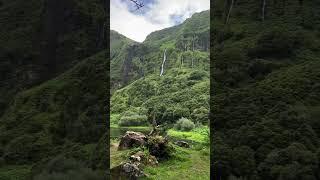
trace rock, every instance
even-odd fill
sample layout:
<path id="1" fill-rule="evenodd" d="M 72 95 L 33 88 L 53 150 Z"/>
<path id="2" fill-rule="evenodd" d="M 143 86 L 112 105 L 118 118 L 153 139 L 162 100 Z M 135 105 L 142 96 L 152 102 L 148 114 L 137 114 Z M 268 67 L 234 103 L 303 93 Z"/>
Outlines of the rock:
<path id="1" fill-rule="evenodd" d="M 147 156 L 144 152 L 141 151 L 138 151 L 138 152 L 132 155 L 131 155 L 129 159 L 130 159 L 132 163 L 143 163 L 145 165 L 149 165 L 154 166 L 158 165 L 158 162 L 156 157 L 152 155 L 148 154 Z"/>
<path id="2" fill-rule="evenodd" d="M 147 164 L 153 166 L 159 165 L 158 164 L 158 162 L 156 157 L 151 155 L 150 155 L 147 161 Z"/>
<path id="3" fill-rule="evenodd" d="M 191 148 L 190 147 L 189 143 L 188 143 L 184 141 L 176 141 L 175 144 L 181 147 L 187 148 Z"/>
<path id="4" fill-rule="evenodd" d="M 144 177 L 147 175 L 139 168 L 139 164 L 141 163 L 136 163 L 127 162 L 120 164 L 121 165 L 115 167 L 111 169 L 111 179 L 118 180 L 125 180 L 129 179 L 132 180 L 136 180 L 142 177 Z"/>
<path id="5" fill-rule="evenodd" d="M 143 133 L 131 131 L 128 131 L 121 137 L 120 142 L 118 148 L 118 150 L 128 149 L 133 147 L 137 147 L 145 145 L 147 140 L 146 136 Z"/>
<path id="6" fill-rule="evenodd" d="M 133 161 L 141 162 L 145 157 L 145 154 L 141 151 L 139 151 L 133 155 L 131 155 L 129 159 Z"/>

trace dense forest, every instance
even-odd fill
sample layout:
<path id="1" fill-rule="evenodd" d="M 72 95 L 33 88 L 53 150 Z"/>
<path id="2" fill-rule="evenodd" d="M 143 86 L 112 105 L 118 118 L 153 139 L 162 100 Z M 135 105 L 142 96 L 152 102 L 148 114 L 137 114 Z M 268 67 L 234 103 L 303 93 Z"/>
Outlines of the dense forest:
<path id="1" fill-rule="evenodd" d="M 111 117 L 110 121 L 111 133 L 111 171 L 114 177 L 118 176 L 118 169 L 125 168 L 125 161 L 131 166 L 140 168 L 148 179 L 169 179 L 180 178 L 193 179 L 197 178 L 204 179 L 209 179 L 210 174 L 209 139 L 208 115 L 209 111 L 209 89 L 210 85 L 209 72 L 210 32 L 209 11 L 205 11 L 193 14 L 181 24 L 151 33 L 147 36 L 146 40 L 141 43 L 136 42 L 112 30 L 110 32 L 110 54 L 111 60 L 110 64 L 111 96 Z M 135 133 L 127 131 L 141 132 L 145 133 L 147 140 L 146 145 L 139 145 L 139 149 L 135 148 L 122 151 L 125 138 Z M 150 163 L 136 163 L 131 158 L 142 155 L 151 161 L 157 160 L 157 166 L 150 166 Z M 159 127 L 159 135 L 150 135 Z M 165 146 L 164 150 L 153 148 Z M 127 173 L 130 177 L 135 176 Z M 141 167 L 140 164 L 146 165 Z"/>
<path id="2" fill-rule="evenodd" d="M 105 1 L 99 0 L 32 0 L 28 1 L 20 0 L 0 0 L 0 7 L 0 97 L 0 180 L 22 179 L 104 179 L 108 165 L 106 144 L 108 139 L 105 122 L 106 112 L 105 102 L 107 98 L 106 88 L 108 83 L 107 79 L 108 69 L 106 57 L 106 28 Z"/>
<path id="3" fill-rule="evenodd" d="M 213 140 L 211 144 L 213 150 L 212 155 L 213 174 L 216 179 L 257 179 L 261 180 L 276 179 L 289 179 L 293 180 L 308 179 L 320 179 L 320 137 L 320 120 L 320 58 L 320 32 L 320 3 L 316 0 L 281 0 L 277 1 L 269 0 L 215 0 L 213 4 L 211 26 L 212 41 L 211 46 L 212 67 L 211 72 L 212 84 L 211 113 Z"/>

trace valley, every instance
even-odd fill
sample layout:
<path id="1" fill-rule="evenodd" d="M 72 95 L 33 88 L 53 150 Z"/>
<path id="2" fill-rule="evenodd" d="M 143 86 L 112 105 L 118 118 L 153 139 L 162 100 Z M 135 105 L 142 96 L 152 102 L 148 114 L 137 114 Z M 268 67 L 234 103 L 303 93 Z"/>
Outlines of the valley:
<path id="1" fill-rule="evenodd" d="M 124 129 L 138 132 L 142 132 L 146 135 L 157 125 L 161 136 L 169 139 L 169 146 L 173 147 L 173 151 L 168 159 L 160 160 L 157 166 L 146 166 L 142 169 L 149 179 L 174 179 L 180 177 L 192 179 L 199 177 L 209 180 L 210 172 L 210 159 L 208 118 L 209 106 L 209 89 L 210 85 L 209 74 L 209 10 L 195 14 L 180 25 L 151 33 L 143 43 L 137 43 L 111 30 L 111 52 L 112 56 L 110 69 L 111 75 L 111 114 L 110 125 L 111 129 Z M 148 153 L 148 149 L 141 148 L 129 150 L 117 150 L 120 139 L 127 131 L 123 131 L 118 137 L 112 137 L 111 141 L 114 145 L 110 147 L 111 159 L 111 168 L 116 167 L 122 163 L 128 161 L 128 154 L 143 152 Z M 182 148 L 175 144 L 180 141 L 187 142 L 191 148 Z M 154 137 L 147 136 L 150 140 Z M 117 48 L 113 50 L 112 45 Z"/>

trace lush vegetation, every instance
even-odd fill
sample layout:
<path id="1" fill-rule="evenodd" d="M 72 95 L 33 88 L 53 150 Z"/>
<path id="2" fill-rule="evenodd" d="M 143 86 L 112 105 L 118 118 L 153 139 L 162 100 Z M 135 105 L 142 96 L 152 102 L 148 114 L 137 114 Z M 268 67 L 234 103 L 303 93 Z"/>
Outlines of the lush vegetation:
<path id="1" fill-rule="evenodd" d="M 192 123 L 194 122 L 186 118 L 183 117 L 179 119 L 174 126 L 175 128 L 175 129 L 183 131 L 189 131 L 193 129 L 194 129 L 195 125 L 196 124 Z"/>
<path id="2" fill-rule="evenodd" d="M 36 0 L 27 1 L 21 0 L 10 1 L 4 0 L 0 2 L 0 60 L 0 97 L 0 179 L 70 179 L 70 177 L 78 179 L 101 179 L 105 177 L 108 157 L 106 156 L 108 149 L 105 148 L 108 140 L 105 125 L 105 107 L 107 80 L 107 66 L 103 25 L 105 21 L 103 3 L 98 0 L 90 1 L 86 0 L 78 1 L 72 0 L 66 1 Z"/>
<path id="3" fill-rule="evenodd" d="M 193 149 L 187 149 L 175 146 L 176 151 L 171 159 L 160 163 L 158 167 L 146 167 L 145 172 L 149 175 L 146 179 L 152 179 L 163 180 L 180 178 L 183 179 L 210 179 L 210 153 L 208 149 L 197 149 L 191 148 Z"/>
<path id="4" fill-rule="evenodd" d="M 198 127 L 194 129 L 191 131 L 181 131 L 173 129 L 169 129 L 167 132 L 168 135 L 173 138 L 179 139 L 183 139 L 188 140 L 192 142 L 204 144 L 209 145 L 210 142 L 209 137 L 209 128 L 205 126 L 201 127 Z"/>
<path id="5" fill-rule="evenodd" d="M 320 36 L 317 30 L 320 26 L 319 2 L 313 1 L 266 1 L 264 19 L 261 1 L 237 1 L 230 12 L 231 1 L 218 0 L 214 2 L 215 12 L 212 22 L 212 35 L 214 40 L 211 51 L 213 55 L 211 75 L 214 89 L 212 96 L 212 102 L 211 106 L 213 123 L 212 164 L 214 168 L 214 174 L 217 179 L 239 178 L 246 179 L 319 179 L 319 141 L 319 109 L 320 101 L 319 97 L 320 67 L 319 58 Z"/>
<path id="6" fill-rule="evenodd" d="M 189 149 L 183 148 L 175 145 L 171 145 L 174 147 L 174 151 L 168 160 L 166 159 L 159 162 L 159 165 L 155 166 L 146 166 L 143 171 L 149 176 L 142 179 L 173 179 L 178 177 L 182 177 L 190 179 L 198 179 L 196 178 L 209 179 L 210 177 L 210 152 L 208 146 L 203 146 L 201 145 L 193 147 Z M 117 151 L 118 141 L 113 139 L 111 142 L 110 152 L 111 156 L 111 168 L 112 168 L 127 160 L 130 154 L 141 150 L 148 154 L 149 152 L 143 149 L 139 148 L 129 149 L 130 150 Z M 189 172 L 192 171 L 192 173 Z"/>
<path id="7" fill-rule="evenodd" d="M 165 139 L 161 136 L 149 136 L 146 147 L 142 151 L 147 154 L 154 154 L 160 162 L 157 166 L 147 166 L 143 168 L 149 179 L 170 179 L 183 177 L 192 179 L 197 178 L 209 179 L 209 132 L 208 123 L 209 99 L 209 11 L 197 13 L 180 25 L 151 33 L 143 43 L 133 42 L 115 32 L 111 32 L 111 39 L 122 45 L 114 54 L 111 60 L 111 73 L 113 82 L 111 95 L 111 125 L 114 129 L 123 127 L 132 130 L 137 126 L 145 126 L 160 125 L 161 135 L 167 134 L 170 138 L 170 144 L 164 147 L 163 151 L 158 151 L 158 144 L 162 144 Z M 113 139 L 111 149 L 111 166 L 115 167 L 126 160 L 130 154 L 140 150 L 134 149 L 122 151 L 117 151 L 118 139 Z M 172 143 L 178 140 L 183 140 L 190 143 L 191 149 L 182 148 Z M 162 75 L 160 75 L 164 55 L 166 59 Z"/>

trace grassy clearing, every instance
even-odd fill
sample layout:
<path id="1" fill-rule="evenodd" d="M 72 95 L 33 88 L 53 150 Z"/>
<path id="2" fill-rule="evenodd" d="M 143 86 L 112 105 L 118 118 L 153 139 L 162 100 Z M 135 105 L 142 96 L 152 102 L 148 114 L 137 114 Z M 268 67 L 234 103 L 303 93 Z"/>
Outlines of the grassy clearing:
<path id="1" fill-rule="evenodd" d="M 27 180 L 29 177 L 31 170 L 31 166 L 23 165 L 19 166 L 8 166 L 0 168 L 0 180 Z"/>
<path id="2" fill-rule="evenodd" d="M 110 168 L 112 168 L 118 165 L 122 162 L 126 160 L 127 154 L 131 151 L 129 150 L 118 151 L 117 149 L 119 144 L 119 141 L 116 139 L 111 139 L 110 146 Z"/>
<path id="3" fill-rule="evenodd" d="M 209 149 L 198 150 L 196 149 L 189 149 L 181 148 L 175 145 L 176 152 L 172 158 L 166 161 L 161 161 L 157 167 L 147 167 L 143 170 L 147 175 L 148 173 L 148 177 L 143 179 L 153 180 L 151 179 L 162 180 L 181 179 L 196 180 L 201 179 L 203 180 L 210 179 L 210 162 Z"/>
<path id="4" fill-rule="evenodd" d="M 205 143 L 209 142 L 209 136 L 208 138 L 209 128 L 207 127 L 202 127 L 200 128 L 196 128 L 191 131 L 186 132 L 184 131 L 178 131 L 174 129 L 169 129 L 167 132 L 168 135 L 174 138 L 190 140 L 199 143 Z"/>
<path id="5" fill-rule="evenodd" d="M 210 152 L 209 147 L 204 146 L 187 149 L 174 145 L 176 151 L 170 159 L 164 161 L 160 161 L 158 166 L 152 167 L 147 165 L 144 169 L 144 172 L 149 176 L 143 179 L 150 180 L 154 179 L 159 180 L 184 179 L 188 179 L 192 180 L 203 179 L 203 180 L 210 179 Z M 119 141 L 116 139 L 112 139 L 111 142 L 110 152 L 111 154 L 111 162 L 110 166 L 112 168 L 118 165 L 122 162 L 126 160 L 130 152 L 134 151 L 134 149 L 119 151 L 117 151 Z"/>

